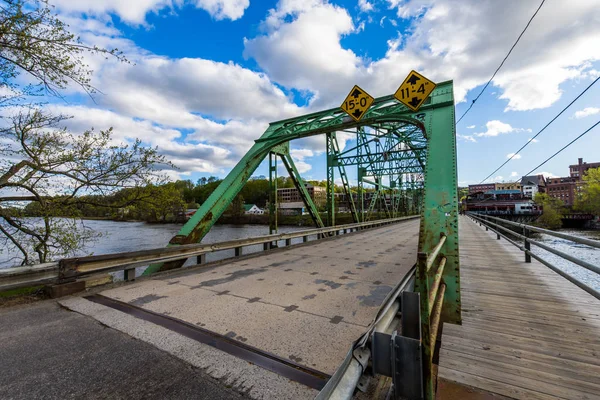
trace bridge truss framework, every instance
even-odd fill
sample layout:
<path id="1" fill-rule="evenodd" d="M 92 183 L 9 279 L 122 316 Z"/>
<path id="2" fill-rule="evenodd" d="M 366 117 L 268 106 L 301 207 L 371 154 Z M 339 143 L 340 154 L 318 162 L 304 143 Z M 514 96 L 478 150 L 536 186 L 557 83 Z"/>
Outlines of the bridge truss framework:
<path id="1" fill-rule="evenodd" d="M 414 112 L 394 99 L 392 95 L 377 98 L 361 120 L 357 123 L 340 109 L 336 108 L 271 123 L 267 129 L 192 217 L 170 241 L 169 246 L 199 243 L 228 207 L 264 159 L 269 158 L 271 230 L 276 230 L 277 175 L 277 160 L 281 159 L 316 226 L 335 225 L 335 169 L 338 173 L 355 223 L 368 220 L 377 208 L 390 217 L 413 211 L 420 211 L 419 257 L 415 277 L 415 290 L 420 296 L 421 341 L 425 398 L 434 398 L 432 363 L 438 329 L 442 322 L 461 323 L 461 311 L 458 242 L 458 214 L 455 124 L 453 85 L 451 81 L 439 83 L 418 112 Z M 326 136 L 327 164 L 327 182 L 326 221 L 321 217 L 318 207 L 312 199 L 290 154 L 289 141 L 322 134 Z M 150 265 L 145 274 L 180 267 L 184 261 Z M 351 187 L 346 167 L 357 167 L 357 187 Z M 341 136 L 355 139 L 355 144 L 342 149 L 339 144 Z"/>

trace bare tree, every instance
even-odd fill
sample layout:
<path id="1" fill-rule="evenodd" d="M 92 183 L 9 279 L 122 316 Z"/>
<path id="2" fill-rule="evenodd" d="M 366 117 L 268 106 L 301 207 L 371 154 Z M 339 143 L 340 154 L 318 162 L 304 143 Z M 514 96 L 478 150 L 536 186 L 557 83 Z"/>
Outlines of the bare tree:
<path id="1" fill-rule="evenodd" d="M 104 49 L 83 44 L 56 15 L 46 0 L 0 0 L 0 241 L 17 249 L 21 265 L 47 261 L 52 258 L 71 254 L 82 246 L 94 234 L 79 227 L 76 220 L 56 217 L 66 215 L 79 204 L 91 202 L 95 195 L 106 195 L 122 188 L 141 188 L 128 197 L 126 203 L 113 205 L 118 208 L 139 200 L 144 185 L 161 181 L 158 168 L 171 165 L 154 149 L 144 147 L 139 140 L 129 144 L 115 144 L 111 138 L 112 129 L 71 133 L 63 126 L 66 116 L 47 114 L 40 102 L 34 103 L 35 96 L 61 96 L 61 90 L 75 84 L 91 95 L 96 91 L 91 82 L 92 73 L 84 59 L 85 53 L 94 53 L 126 61 L 117 49 Z M 33 204 L 38 218 L 22 218 L 22 207 Z"/>

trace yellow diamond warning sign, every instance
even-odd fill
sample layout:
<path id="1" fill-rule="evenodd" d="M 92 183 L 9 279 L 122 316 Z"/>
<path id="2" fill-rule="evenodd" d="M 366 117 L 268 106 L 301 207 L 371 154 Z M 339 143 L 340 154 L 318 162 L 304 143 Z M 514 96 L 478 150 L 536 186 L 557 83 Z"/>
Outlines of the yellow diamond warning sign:
<path id="1" fill-rule="evenodd" d="M 366 92 L 356 85 L 355 85 L 346 98 L 340 108 L 350 115 L 354 120 L 358 122 L 363 116 L 369 108 L 375 99 Z"/>
<path id="2" fill-rule="evenodd" d="M 415 71 L 413 69 L 395 93 L 394 97 L 413 111 L 417 111 L 436 86 L 436 84 Z"/>

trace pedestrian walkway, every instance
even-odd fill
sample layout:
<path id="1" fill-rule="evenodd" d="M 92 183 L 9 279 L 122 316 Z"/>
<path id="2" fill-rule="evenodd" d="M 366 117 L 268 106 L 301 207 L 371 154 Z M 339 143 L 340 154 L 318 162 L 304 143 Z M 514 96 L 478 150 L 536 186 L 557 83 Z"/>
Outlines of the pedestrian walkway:
<path id="1" fill-rule="evenodd" d="M 459 223 L 462 309 L 463 325 L 444 324 L 438 374 L 442 388 L 444 381 L 457 383 L 513 398 L 533 400 L 566 399 L 600 399 L 600 301 L 579 288 L 535 260 L 525 264 L 523 252 L 504 240 L 496 240 L 496 234 L 462 216 Z"/>

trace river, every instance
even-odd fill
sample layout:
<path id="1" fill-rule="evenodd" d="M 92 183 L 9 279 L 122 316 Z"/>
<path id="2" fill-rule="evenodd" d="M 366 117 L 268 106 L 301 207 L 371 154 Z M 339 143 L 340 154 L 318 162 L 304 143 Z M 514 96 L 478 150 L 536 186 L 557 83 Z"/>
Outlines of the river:
<path id="1" fill-rule="evenodd" d="M 84 256 L 94 254 L 101 254 L 125 252 L 164 247 L 169 241 L 181 228 L 182 224 L 150 224 L 142 222 L 126 222 L 99 220 L 86 220 L 82 223 L 88 228 L 102 235 L 90 242 L 73 256 Z M 204 243 L 212 243 L 244 238 L 267 235 L 269 231 L 268 226 L 260 225 L 215 225 L 202 241 Z M 15 249 L 9 247 L 0 252 L 0 268 L 8 268 L 14 266 L 14 262 L 10 261 L 18 254 Z M 233 255 L 233 250 L 220 252 L 216 254 L 207 254 L 207 261 L 213 261 Z M 310 229 L 309 227 L 280 226 L 279 233 Z M 256 251 L 262 249 L 261 245 L 254 249 L 249 247 L 248 251 Z"/>
<path id="2" fill-rule="evenodd" d="M 99 220 L 85 220 L 85 226 L 102 235 L 79 251 L 76 256 L 125 252 L 163 247 L 181 228 L 181 224 L 149 224 L 142 222 L 123 222 Z M 204 239 L 202 243 L 212 243 L 257 236 L 262 236 L 268 234 L 268 227 L 263 225 L 215 225 Z M 536 239 L 556 249 L 596 265 L 600 265 L 600 250 L 544 234 L 537 234 Z M 532 246 L 533 251 L 563 270 L 575 276 L 582 281 L 600 291 L 600 276 L 544 250 Z M 560 230 L 564 233 L 585 238 L 600 240 L 600 231 Z M 15 249 L 4 249 L 0 254 L 0 268 L 7 268 L 14 265 L 9 261 L 15 256 Z M 216 253 L 207 253 L 207 261 L 214 261 L 233 256 L 233 249 Z M 283 226 L 278 230 L 281 233 L 311 228 L 305 227 Z M 244 250 L 248 253 L 261 250 L 263 246 L 254 246 Z M 193 264 L 193 260 L 189 259 L 187 264 Z M 123 273 L 114 275 L 118 279 Z M 140 268 L 137 273 L 142 273 Z"/>
<path id="3" fill-rule="evenodd" d="M 536 234 L 533 239 L 541 242 L 557 250 L 561 251 L 579 259 L 586 261 L 596 266 L 600 266 L 600 249 L 593 248 L 585 245 L 576 243 L 549 235 L 545 234 Z M 532 251 L 537 254 L 545 260 L 590 286 L 596 290 L 600 291 L 600 275 L 586 269 L 549 252 L 532 245 Z M 587 239 L 600 240 L 600 231 L 596 230 L 578 230 L 564 229 L 559 232 L 566 234 Z"/>

